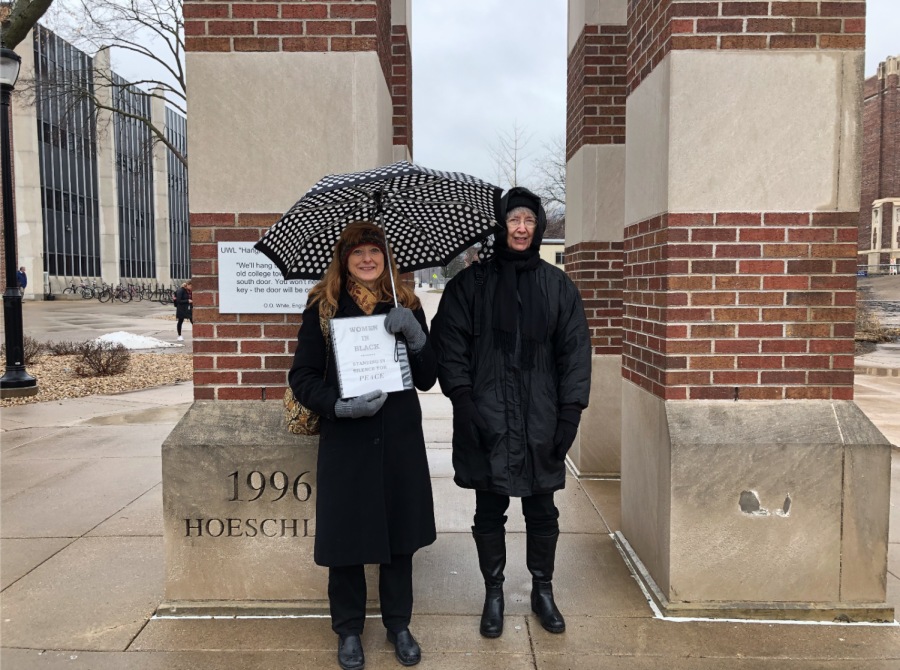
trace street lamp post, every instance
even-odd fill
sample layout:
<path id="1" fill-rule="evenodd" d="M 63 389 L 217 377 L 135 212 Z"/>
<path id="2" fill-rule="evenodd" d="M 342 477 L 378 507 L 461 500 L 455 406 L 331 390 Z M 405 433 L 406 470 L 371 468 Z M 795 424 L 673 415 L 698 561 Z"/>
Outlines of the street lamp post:
<path id="1" fill-rule="evenodd" d="M 3 230 L 5 246 L 6 288 L 3 298 L 5 332 L 6 372 L 0 380 L 0 398 L 28 396 L 38 393 L 37 380 L 26 372 L 24 361 L 24 343 L 22 309 L 22 297 L 18 287 L 17 272 L 17 242 L 14 218 L 10 126 L 11 95 L 18 76 L 21 59 L 13 50 L 2 47 L 0 51 L 0 141 L 0 160 L 2 164 Z"/>

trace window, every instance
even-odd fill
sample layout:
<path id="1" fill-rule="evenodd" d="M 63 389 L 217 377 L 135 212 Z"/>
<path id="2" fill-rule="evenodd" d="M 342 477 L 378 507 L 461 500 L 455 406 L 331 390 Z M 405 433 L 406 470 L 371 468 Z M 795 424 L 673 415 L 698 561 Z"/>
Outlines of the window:
<path id="1" fill-rule="evenodd" d="M 565 256 L 564 252 L 556 252 L 555 255 L 555 263 L 558 265 L 564 265 L 565 262 L 564 258 Z"/>

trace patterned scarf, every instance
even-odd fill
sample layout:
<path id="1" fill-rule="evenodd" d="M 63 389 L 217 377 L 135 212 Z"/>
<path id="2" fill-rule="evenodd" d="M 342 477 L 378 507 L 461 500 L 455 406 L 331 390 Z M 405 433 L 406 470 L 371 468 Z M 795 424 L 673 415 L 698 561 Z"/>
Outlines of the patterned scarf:
<path id="1" fill-rule="evenodd" d="M 346 286 L 348 292 L 363 312 L 367 315 L 372 315 L 377 305 L 381 300 L 381 296 L 380 292 L 376 294 L 355 280 L 352 276 L 348 276 Z"/>

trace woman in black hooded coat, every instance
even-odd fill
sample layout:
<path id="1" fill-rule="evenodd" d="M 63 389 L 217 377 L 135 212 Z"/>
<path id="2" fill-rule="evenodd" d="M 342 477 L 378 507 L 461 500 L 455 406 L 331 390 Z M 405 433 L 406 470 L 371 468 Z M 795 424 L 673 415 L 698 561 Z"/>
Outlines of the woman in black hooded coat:
<path id="1" fill-rule="evenodd" d="M 486 587 L 486 597 L 480 632 L 492 638 L 502 634 L 503 597 L 502 588 L 505 563 L 505 514 L 511 497 L 521 497 L 527 532 L 527 565 L 533 576 L 532 607 L 548 631 L 562 633 L 566 625 L 553 600 L 551 584 L 558 534 L 558 511 L 553 502 L 553 493 L 565 486 L 565 455 L 575 438 L 582 410 L 589 404 L 591 357 L 590 333 L 578 288 L 562 270 L 540 259 L 539 251 L 547 219 L 538 197 L 523 188 L 514 188 L 502 199 L 494 239 L 494 256 L 485 263 L 470 266 L 448 282 L 431 330 L 439 364 L 438 375 L 443 393 L 453 401 L 453 463 L 458 486 L 476 490 L 476 511 L 472 530 Z"/>

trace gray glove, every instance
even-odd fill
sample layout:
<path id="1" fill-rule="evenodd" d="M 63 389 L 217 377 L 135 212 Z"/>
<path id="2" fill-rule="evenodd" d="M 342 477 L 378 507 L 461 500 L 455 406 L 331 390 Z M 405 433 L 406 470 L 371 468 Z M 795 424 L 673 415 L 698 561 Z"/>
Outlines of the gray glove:
<path id="1" fill-rule="evenodd" d="M 392 308 L 385 319 L 385 327 L 388 332 L 392 334 L 402 333 L 405 336 L 408 346 L 410 352 L 415 353 L 419 351 L 425 346 L 426 340 L 426 336 L 424 331 L 411 310 L 403 307 Z"/>
<path id="2" fill-rule="evenodd" d="M 376 390 L 348 400 L 338 400 L 335 405 L 335 413 L 338 418 L 352 418 L 354 419 L 373 416 L 380 410 L 388 397 L 388 394 L 380 390 Z"/>

